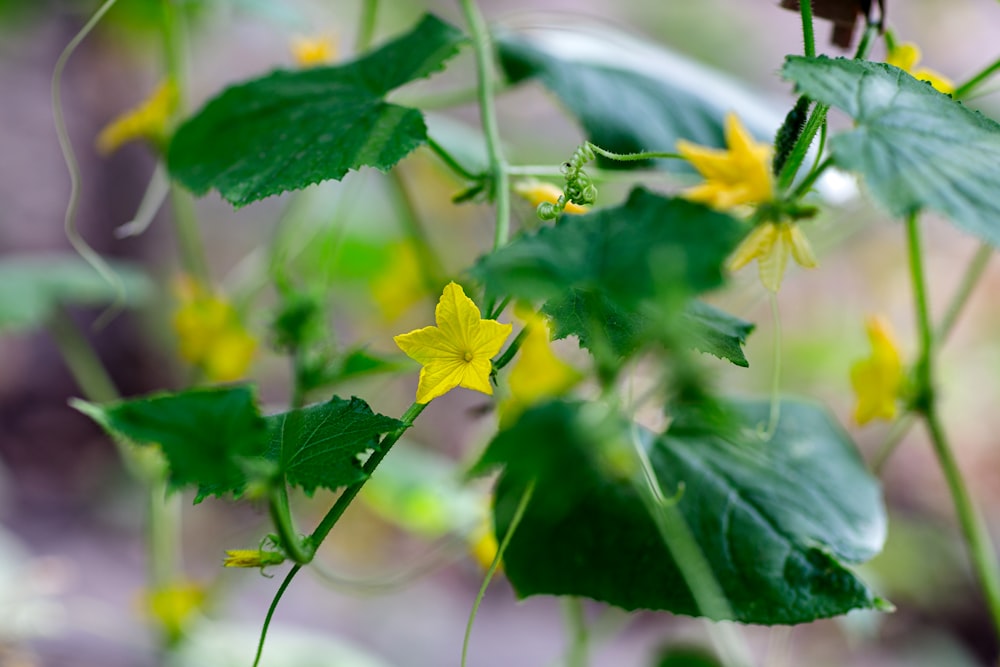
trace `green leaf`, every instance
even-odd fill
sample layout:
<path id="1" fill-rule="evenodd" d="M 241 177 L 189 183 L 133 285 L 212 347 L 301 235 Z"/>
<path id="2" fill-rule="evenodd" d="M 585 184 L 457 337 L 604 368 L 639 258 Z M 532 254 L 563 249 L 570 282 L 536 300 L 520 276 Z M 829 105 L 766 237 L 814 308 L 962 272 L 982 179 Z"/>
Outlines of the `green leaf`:
<path id="1" fill-rule="evenodd" d="M 770 141 L 782 118 L 738 85 L 712 70 L 658 46 L 607 31 L 597 35 L 561 30 L 533 30 L 528 34 L 500 33 L 497 40 L 501 64 L 509 80 L 514 83 L 533 78 L 555 94 L 566 109 L 579 120 L 589 141 L 613 152 L 673 151 L 678 139 L 686 139 L 702 145 L 724 147 L 724 119 L 727 112 L 737 108 L 751 132 Z M 599 157 L 598 162 L 607 169 L 648 168 L 652 165 L 673 169 L 688 169 L 682 161 L 615 162 Z"/>
<path id="2" fill-rule="evenodd" d="M 385 102 L 385 97 L 391 90 L 438 71 L 466 39 L 458 30 L 428 14 L 410 32 L 355 61 L 338 66 L 281 71 L 226 89 L 178 129 L 169 148 L 168 165 L 174 177 L 199 195 L 215 187 L 228 202 L 239 207 L 263 198 L 345 175 L 349 170 L 369 166 L 385 171 L 426 141 L 426 128 L 420 111 Z"/>
<path id="3" fill-rule="evenodd" d="M 836 166 L 862 174 L 870 191 L 895 217 L 906 217 L 926 208 L 944 214 L 962 229 L 995 246 L 1000 246 L 1000 170 L 1000 125 L 897 68 L 881 63 L 843 59 L 788 57 L 782 75 L 795 82 L 798 91 L 818 101 L 843 110 L 855 120 L 855 128 L 832 137 L 829 144 Z"/>
<path id="4" fill-rule="evenodd" d="M 636 461 L 635 446 L 643 449 L 665 497 L 677 497 L 676 506 L 726 599 L 732 620 L 765 624 L 793 624 L 846 613 L 854 609 L 886 606 L 845 565 L 875 556 L 885 539 L 886 521 L 878 482 L 869 474 L 848 437 L 825 411 L 812 404 L 785 400 L 776 432 L 765 442 L 759 428 L 768 421 L 768 402 L 742 402 L 729 405 L 729 418 L 710 425 L 701 411 L 691 417 L 679 413 L 669 431 L 659 436 L 639 428 L 593 419 L 596 406 L 554 402 L 527 412 L 514 426 L 495 437 L 477 466 L 477 472 L 502 464 L 505 469 L 496 489 L 496 535 L 503 536 L 526 486 L 534 479 L 535 491 L 504 556 L 505 570 L 520 597 L 541 594 L 586 596 L 628 609 L 659 609 L 687 615 L 704 615 L 641 498 L 639 485 L 648 483 Z"/>
<path id="5" fill-rule="evenodd" d="M 738 366 L 749 367 L 749 363 L 744 354 L 742 347 L 746 342 L 748 336 L 755 328 L 754 324 L 736 317 L 704 302 L 695 300 L 690 303 L 684 313 L 684 317 L 692 325 L 685 330 L 691 338 L 691 345 L 701 351 L 729 361 Z"/>
<path id="6" fill-rule="evenodd" d="M 516 238 L 512 243 L 483 258 L 473 267 L 472 274 L 486 284 L 488 294 L 547 301 L 542 309 L 553 321 L 553 338 L 577 335 L 582 346 L 597 354 L 603 348 L 624 358 L 649 341 L 667 341 L 691 331 L 690 345 L 745 365 L 739 345 L 746 338 L 746 323 L 726 320 L 724 315 L 705 306 L 688 306 L 688 297 L 720 286 L 723 281 L 722 264 L 744 233 L 740 223 L 730 216 L 682 199 L 662 197 L 640 188 L 633 191 L 625 204 L 580 216 L 564 217 L 553 227 L 544 227 L 535 234 Z M 675 318 L 687 309 L 689 315 Z"/>
<path id="7" fill-rule="evenodd" d="M 140 445 L 160 445 L 169 465 L 169 479 L 172 487 L 197 486 L 197 502 L 210 495 L 220 496 L 230 493 L 239 496 L 248 482 L 248 463 L 264 454 L 268 441 L 268 431 L 257 407 L 253 390 L 247 386 L 196 389 L 174 394 L 159 394 L 143 398 L 102 405 L 77 402 L 77 407 L 108 430 Z"/>
<path id="8" fill-rule="evenodd" d="M 335 396 L 328 402 L 272 416 L 266 418 L 271 437 L 268 456 L 277 461 L 290 484 L 300 486 L 310 495 L 318 486 L 332 490 L 364 480 L 367 476 L 362 469 L 363 455 L 379 446 L 379 435 L 401 427 L 402 423 L 395 419 L 374 413 L 363 400 L 353 397 L 348 401 Z"/>
<path id="9" fill-rule="evenodd" d="M 57 308 L 61 305 L 101 306 L 114 303 L 119 297 L 116 286 L 110 283 L 80 257 L 73 255 L 22 255 L 0 259 L 0 332 L 32 329 L 44 326 Z M 132 307 L 143 303 L 152 292 L 152 283 L 144 272 L 133 266 L 121 263 L 112 263 L 111 267 L 123 282 L 125 290 L 124 305 Z"/>

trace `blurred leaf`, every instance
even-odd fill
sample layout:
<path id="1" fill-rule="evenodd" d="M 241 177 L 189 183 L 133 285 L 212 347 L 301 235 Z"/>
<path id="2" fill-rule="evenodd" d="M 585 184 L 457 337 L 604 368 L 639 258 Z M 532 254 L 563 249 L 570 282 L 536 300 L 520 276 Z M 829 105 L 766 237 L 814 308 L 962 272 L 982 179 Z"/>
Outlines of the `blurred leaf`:
<path id="1" fill-rule="evenodd" d="M 723 124 L 726 113 L 736 107 L 756 137 L 770 139 L 782 118 L 736 84 L 714 71 L 661 47 L 605 30 L 598 34 L 561 29 L 557 30 L 534 30 L 527 34 L 500 33 L 497 38 L 501 65 L 512 83 L 534 78 L 556 95 L 569 112 L 581 122 L 588 140 L 612 152 L 672 151 L 680 137 L 707 146 L 725 147 Z M 599 163 L 607 169 L 650 168 L 654 161 L 616 162 L 598 158 Z M 688 169 L 684 162 L 674 161 L 657 161 L 656 166 L 673 169 Z"/>
<path id="2" fill-rule="evenodd" d="M 25 330 L 44 326 L 59 305 L 103 306 L 113 303 L 119 297 L 116 288 L 80 257 L 73 255 L 23 255 L 0 259 L 0 330 Z M 119 263 L 111 263 L 112 268 L 125 285 L 125 306 L 135 306 L 144 302 L 152 292 L 152 283 L 144 272 L 135 267 Z"/>
<path id="3" fill-rule="evenodd" d="M 411 368 L 411 365 L 400 357 L 393 358 L 378 356 L 371 354 L 364 348 L 357 348 L 348 352 L 342 360 L 342 364 L 336 374 L 336 381 L 342 381 L 365 375 L 389 372 L 395 372 L 405 368 Z"/>
<path id="4" fill-rule="evenodd" d="M 428 14 L 413 30 L 371 53 L 345 65 L 276 72 L 230 88 L 211 101 L 178 129 L 169 148 L 168 165 L 174 177 L 199 195 L 215 187 L 228 202 L 239 207 L 263 198 L 326 180 L 342 178 L 349 170 L 369 166 L 387 171 L 403 157 L 426 141 L 426 129 L 421 112 L 385 102 L 384 97 L 393 89 L 437 71 L 455 54 L 465 38 L 458 30 Z"/>
<path id="5" fill-rule="evenodd" d="M 332 490 L 364 480 L 367 476 L 362 469 L 364 454 L 378 447 L 380 435 L 403 426 L 398 420 L 374 413 L 365 401 L 353 396 L 349 401 L 334 396 L 329 402 L 267 417 L 266 421 L 271 435 L 271 442 L 268 455 L 278 462 L 289 483 L 302 487 L 307 494 L 312 494 L 318 486 Z"/>
<path id="6" fill-rule="evenodd" d="M 655 667 L 725 667 L 711 652 L 699 647 L 676 646 L 671 646 L 662 650 L 653 663 Z"/>
<path id="7" fill-rule="evenodd" d="M 483 492 L 463 483 L 457 471 L 457 462 L 428 449 L 414 446 L 401 446 L 397 444 L 391 455 L 380 464 L 377 475 L 372 477 L 361 492 L 361 497 L 384 519 L 426 538 L 435 539 L 450 533 L 464 534 L 479 526 L 486 517 L 489 505 L 487 495 Z"/>
<path id="8" fill-rule="evenodd" d="M 729 406 L 731 424 L 706 422 L 704 413 L 676 417 L 670 430 L 659 437 L 640 428 L 594 422 L 590 414 L 597 407 L 555 402 L 527 412 L 513 427 L 496 435 L 476 467 L 479 472 L 501 464 L 505 469 L 496 489 L 496 534 L 502 537 L 526 486 L 534 479 L 536 489 L 504 556 L 505 570 L 520 597 L 541 594 L 588 596 L 626 609 L 659 609 L 687 615 L 703 615 L 638 492 L 638 484 L 647 484 L 635 458 L 634 446 L 643 447 L 667 499 L 683 488 L 676 505 L 726 597 L 734 620 L 765 624 L 792 624 L 885 605 L 843 563 L 870 559 L 883 545 L 886 523 L 878 482 L 869 474 L 848 437 L 825 411 L 811 404 L 785 400 L 778 426 L 770 441 L 761 439 L 759 427 L 768 420 L 769 402 L 736 402 Z"/>
<path id="9" fill-rule="evenodd" d="M 833 136 L 828 144 L 837 166 L 863 175 L 870 192 L 895 216 L 902 218 L 926 208 L 942 213 L 967 232 L 996 246 L 1000 245 L 1000 171 L 1000 125 L 898 69 L 882 63 L 843 59 L 788 57 L 782 75 L 795 82 L 798 91 L 822 103 L 842 109 L 856 121 L 853 129 Z"/>
<path id="10" fill-rule="evenodd" d="M 230 492 L 238 497 L 248 483 L 247 460 L 262 457 L 267 447 L 268 433 L 264 419 L 260 416 L 252 388 L 247 386 L 195 389 L 173 394 L 166 393 L 104 405 L 99 405 L 76 401 L 75 406 L 109 431 L 122 436 L 139 445 L 160 445 L 169 465 L 169 480 L 172 487 L 197 486 L 196 504 L 209 495 L 222 496 Z"/>

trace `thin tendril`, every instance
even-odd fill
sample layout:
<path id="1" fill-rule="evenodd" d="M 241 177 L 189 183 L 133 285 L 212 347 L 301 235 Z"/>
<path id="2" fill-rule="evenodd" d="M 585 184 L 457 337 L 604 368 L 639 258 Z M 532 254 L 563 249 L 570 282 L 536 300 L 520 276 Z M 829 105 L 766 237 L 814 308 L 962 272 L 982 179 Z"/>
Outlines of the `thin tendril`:
<path id="1" fill-rule="evenodd" d="M 253 667 L 258 667 L 269 627 L 278 604 L 285 591 L 295 576 L 302 568 L 302 564 L 295 564 L 285 577 L 275 594 L 270 605 L 262 627 L 254 660 Z"/>
<path id="2" fill-rule="evenodd" d="M 117 0 L 106 0 L 64 48 L 56 62 L 51 80 L 51 98 L 58 142 L 62 155 L 70 176 L 70 193 L 64 217 L 64 228 L 67 239 L 76 252 L 114 288 L 116 295 L 115 301 L 109 307 L 98 319 L 96 326 L 101 326 L 120 312 L 124 306 L 126 295 L 124 283 L 111 267 L 83 238 L 79 232 L 77 224 L 81 184 L 81 172 L 66 125 L 61 93 L 62 76 L 69 59 L 78 47 L 111 8 L 116 4 Z"/>
<path id="3" fill-rule="evenodd" d="M 534 479 L 525 489 L 520 500 L 506 532 L 500 544 L 496 555 L 487 571 L 472 608 L 467 624 L 463 641 L 461 660 L 461 667 L 466 667 L 468 650 L 470 642 L 472 628 L 480 606 L 488 586 L 500 565 L 502 558 L 517 527 L 522 519 L 535 487 Z"/>

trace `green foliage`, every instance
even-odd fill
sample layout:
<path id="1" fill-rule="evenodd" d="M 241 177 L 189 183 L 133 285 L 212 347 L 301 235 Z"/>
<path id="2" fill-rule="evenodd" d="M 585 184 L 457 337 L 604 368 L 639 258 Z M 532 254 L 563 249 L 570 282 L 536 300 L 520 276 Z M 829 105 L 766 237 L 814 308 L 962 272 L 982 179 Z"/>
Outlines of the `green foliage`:
<path id="1" fill-rule="evenodd" d="M 637 188 L 624 204 L 580 216 L 564 217 L 553 227 L 544 227 L 534 234 L 522 236 L 500 250 L 479 260 L 471 272 L 486 285 L 487 292 L 546 302 L 542 310 L 554 320 L 553 337 L 578 336 L 581 345 L 597 353 L 602 346 L 617 356 L 628 356 L 648 340 L 662 340 L 691 331 L 690 345 L 746 366 L 740 346 L 752 326 L 705 305 L 688 305 L 688 297 L 721 286 L 723 279 L 721 266 L 743 233 L 743 228 L 734 218 L 682 199 L 671 199 Z"/>
<path id="2" fill-rule="evenodd" d="M 0 330 L 27 330 L 44 326 L 59 305 L 102 306 L 115 303 L 119 298 L 118 288 L 107 280 L 81 258 L 76 256 L 41 255 L 33 256 L 26 255 L 0 259 Z M 125 287 L 124 305 L 135 306 L 145 301 L 152 292 L 152 284 L 147 275 L 135 267 L 113 262 L 111 266 Z"/>
<path id="3" fill-rule="evenodd" d="M 615 42 L 613 32 L 601 37 L 562 31 L 534 31 L 529 34 L 500 33 L 497 40 L 501 66 L 512 84 L 535 78 L 556 96 L 562 104 L 582 125 L 588 140 L 607 150 L 618 153 L 635 153 L 650 150 L 672 150 L 679 138 L 710 146 L 725 146 L 723 123 L 726 113 L 738 99 L 755 134 L 766 136 L 774 129 L 756 121 L 766 113 L 746 99 L 747 95 L 731 83 L 675 53 L 621 36 L 627 43 Z M 652 165 L 684 170 L 688 167 L 682 161 L 652 161 L 616 162 L 598 156 L 600 166 L 611 169 L 648 168 Z"/>
<path id="4" fill-rule="evenodd" d="M 649 483 L 638 462 L 635 447 L 643 449 L 665 497 L 671 496 L 725 596 L 734 620 L 765 624 L 792 624 L 885 605 L 843 564 L 867 560 L 879 551 L 885 536 L 886 522 L 878 482 L 868 473 L 846 434 L 820 409 L 812 404 L 784 401 L 778 427 L 769 441 L 759 435 L 770 409 L 767 402 L 730 403 L 725 419 L 708 420 L 703 410 L 689 415 L 675 407 L 672 427 L 660 437 L 639 427 L 595 417 L 595 406 L 556 402 L 533 409 L 494 439 L 475 468 L 480 472 L 502 464 L 495 511 L 497 535 L 502 537 L 525 487 L 534 480 L 535 492 L 504 556 L 505 570 L 520 597 L 538 594 L 577 595 L 597 599 L 628 609 L 659 609 L 681 614 L 714 616 L 700 608 L 641 498 L 640 486 Z"/>
<path id="5" fill-rule="evenodd" d="M 421 112 L 386 102 L 384 97 L 394 89 L 439 70 L 466 39 L 459 31 L 429 14 L 408 33 L 353 62 L 333 67 L 320 67 L 291 71 L 276 71 L 264 77 L 229 88 L 214 99 L 178 129 L 169 148 L 168 167 L 175 178 L 199 195 L 215 187 L 228 202 L 239 207 L 263 198 L 330 179 L 341 179 L 349 170 L 369 166 L 385 171 L 426 141 L 426 128 Z"/>
<path id="6" fill-rule="evenodd" d="M 367 477 L 362 468 L 364 454 L 378 447 L 380 435 L 401 427 L 400 421 L 373 412 L 363 400 L 353 397 L 348 401 L 335 396 L 328 402 L 272 416 L 266 418 L 270 437 L 268 457 L 277 462 L 289 484 L 302 487 L 307 494 L 312 494 L 318 486 L 332 490 L 363 480 Z"/>
<path id="7" fill-rule="evenodd" d="M 898 69 L 882 63 L 843 59 L 788 57 L 782 75 L 795 82 L 797 90 L 815 100 L 842 109 L 856 121 L 852 130 L 832 136 L 829 144 L 836 166 L 863 174 L 867 188 L 895 217 L 904 217 L 927 208 L 948 216 L 958 227 L 995 246 L 1000 245 L 1000 199 L 995 195 L 1000 189 L 1000 125 Z"/>
<path id="8" fill-rule="evenodd" d="M 197 486 L 197 502 L 210 495 L 221 496 L 231 493 L 239 497 L 249 481 L 248 468 L 252 459 L 260 459 L 268 445 L 268 431 L 264 419 L 260 416 L 252 388 L 244 386 L 206 389 L 194 389 L 174 394 L 162 394 L 104 405 L 77 402 L 76 407 L 99 423 L 112 434 L 121 436 L 139 445 L 158 445 L 165 454 L 169 467 L 169 480 L 173 488 Z"/>

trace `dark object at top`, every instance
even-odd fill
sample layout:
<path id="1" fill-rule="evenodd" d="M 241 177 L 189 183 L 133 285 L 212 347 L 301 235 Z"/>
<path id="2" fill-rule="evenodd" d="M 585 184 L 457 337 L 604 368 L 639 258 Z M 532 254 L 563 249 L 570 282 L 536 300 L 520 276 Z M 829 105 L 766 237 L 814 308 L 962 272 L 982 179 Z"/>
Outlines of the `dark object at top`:
<path id="1" fill-rule="evenodd" d="M 833 29 L 831 36 L 831 42 L 838 47 L 845 49 L 850 47 L 859 15 L 864 16 L 868 22 L 872 21 L 873 0 L 813 0 L 812 4 L 815 16 L 832 21 Z M 781 0 L 780 6 L 796 12 L 800 10 L 799 0 Z M 880 14 L 878 23 L 881 30 L 885 18 L 885 10 L 886 0 L 878 0 Z"/>

